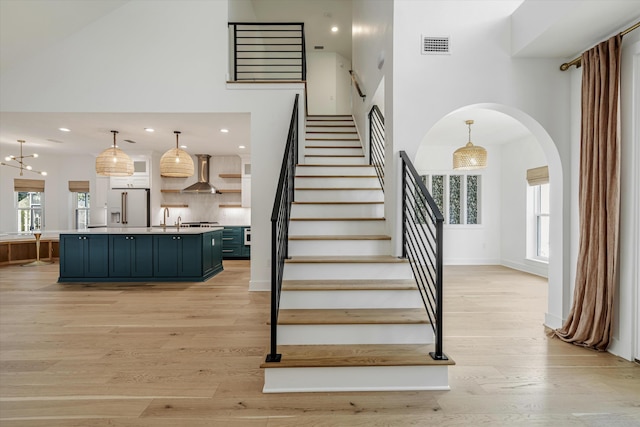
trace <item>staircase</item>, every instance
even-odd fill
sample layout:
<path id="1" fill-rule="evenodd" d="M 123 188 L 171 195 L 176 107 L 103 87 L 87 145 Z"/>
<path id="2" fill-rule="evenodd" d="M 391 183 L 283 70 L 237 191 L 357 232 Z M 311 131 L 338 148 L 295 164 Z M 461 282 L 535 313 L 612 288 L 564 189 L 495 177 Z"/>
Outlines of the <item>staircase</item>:
<path id="1" fill-rule="evenodd" d="M 292 207 L 289 231 L 289 258 L 285 263 L 278 321 L 278 353 L 282 354 L 281 362 L 263 362 L 265 374 L 264 393 L 291 392 L 410 390 L 448 390 L 448 365 L 454 364 L 451 360 L 435 361 L 428 354 L 433 348 L 433 332 L 409 266 L 405 260 L 392 256 L 391 239 L 387 234 L 384 213 L 384 194 L 373 167 L 367 164 L 355 126 L 350 116 L 314 116 L 307 118 L 304 155 L 305 161 L 296 167 L 295 200 Z"/>

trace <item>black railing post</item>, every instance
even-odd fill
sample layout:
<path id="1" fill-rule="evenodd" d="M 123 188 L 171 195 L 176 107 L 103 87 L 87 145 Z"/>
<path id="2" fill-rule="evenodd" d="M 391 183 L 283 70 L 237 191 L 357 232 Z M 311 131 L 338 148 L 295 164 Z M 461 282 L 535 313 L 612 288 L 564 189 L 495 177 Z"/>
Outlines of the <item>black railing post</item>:
<path id="1" fill-rule="evenodd" d="M 435 339 L 435 352 L 429 354 L 435 360 L 449 360 L 443 351 L 443 273 L 442 269 L 443 263 L 443 220 L 439 219 L 436 223 L 436 238 L 437 242 L 436 257 L 436 264 L 437 268 L 436 277 L 436 316 L 438 327 Z"/>
<path id="2" fill-rule="evenodd" d="M 277 263 L 279 262 L 277 254 L 277 244 L 272 243 L 277 241 L 277 222 L 272 221 L 272 233 L 271 270 L 271 301 L 270 330 L 271 334 L 270 339 L 270 352 L 266 358 L 266 362 L 280 362 L 282 355 L 277 353 L 277 336 L 278 310 L 273 309 L 279 304 L 279 299 L 278 290 L 276 285 L 278 282 L 277 271 L 278 273 Z"/>
<path id="3" fill-rule="evenodd" d="M 306 43 L 304 33 L 304 23 L 300 23 L 301 27 L 302 47 L 301 55 L 302 57 L 302 80 L 306 82 Z"/>
<path id="4" fill-rule="evenodd" d="M 401 193 L 402 201 L 402 213 L 401 217 L 402 223 L 402 258 L 407 258 L 407 248 L 406 250 L 407 242 L 407 232 L 406 218 L 407 210 L 407 184 L 406 169 L 404 159 L 401 159 L 402 175 L 402 195 Z"/>
<path id="5" fill-rule="evenodd" d="M 233 45 L 234 70 L 234 81 L 238 81 L 238 63 L 237 42 L 238 44 L 237 37 L 237 25 L 233 24 L 233 31 L 234 37 L 233 35 L 234 40 Z"/>
<path id="6" fill-rule="evenodd" d="M 429 354 L 435 360 L 448 360 L 443 350 L 443 240 L 443 229 L 444 219 L 439 209 L 413 165 L 405 152 L 401 150 L 402 210 L 402 256 L 408 260 L 435 337 L 435 351 Z"/>
<path id="7" fill-rule="evenodd" d="M 282 163 L 271 216 L 272 231 L 271 236 L 271 316 L 271 323 L 270 352 L 266 358 L 266 362 L 279 362 L 282 355 L 277 353 L 277 331 L 279 306 L 285 260 L 288 256 L 288 231 L 291 208 L 291 204 L 293 200 L 295 187 L 295 169 L 297 162 L 296 158 L 298 139 L 297 128 L 298 124 L 299 94 L 296 95 Z"/>

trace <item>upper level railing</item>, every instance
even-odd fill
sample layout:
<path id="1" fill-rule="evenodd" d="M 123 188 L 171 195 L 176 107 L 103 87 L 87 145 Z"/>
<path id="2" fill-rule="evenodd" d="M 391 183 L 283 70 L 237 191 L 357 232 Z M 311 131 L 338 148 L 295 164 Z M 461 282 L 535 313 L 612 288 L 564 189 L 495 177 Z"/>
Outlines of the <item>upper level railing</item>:
<path id="1" fill-rule="evenodd" d="M 435 335 L 435 351 L 430 353 L 431 357 L 436 360 L 448 360 L 443 351 L 443 229 L 444 218 L 419 175 L 405 152 L 401 150 L 400 155 L 402 162 L 402 231 L 403 255 L 409 262 Z"/>
<path id="2" fill-rule="evenodd" d="M 272 228 L 271 281 L 271 327 L 270 352 L 266 357 L 266 362 L 279 362 L 282 356 L 277 353 L 277 328 L 280 298 L 285 261 L 288 257 L 288 234 L 291 205 L 294 200 L 294 188 L 295 172 L 298 155 L 298 137 L 299 97 L 296 93 L 287 140 L 271 217 Z"/>
<path id="3" fill-rule="evenodd" d="M 377 105 L 373 105 L 373 106 L 368 114 L 369 128 L 369 164 L 374 167 L 383 191 L 384 191 L 385 150 L 385 135 L 384 118 Z"/>
<path id="4" fill-rule="evenodd" d="M 304 28 L 304 23 L 275 23 L 253 22 L 230 22 L 229 24 L 232 47 L 232 67 L 233 81 L 306 81 L 306 62 Z"/>

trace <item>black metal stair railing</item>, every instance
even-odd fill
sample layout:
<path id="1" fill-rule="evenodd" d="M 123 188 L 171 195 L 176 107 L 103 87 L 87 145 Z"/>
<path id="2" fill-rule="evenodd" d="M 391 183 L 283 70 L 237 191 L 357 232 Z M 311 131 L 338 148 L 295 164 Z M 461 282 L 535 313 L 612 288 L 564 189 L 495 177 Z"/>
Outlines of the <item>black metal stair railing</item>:
<path id="1" fill-rule="evenodd" d="M 369 147 L 369 164 L 374 166 L 375 170 L 383 191 L 384 191 L 385 147 L 385 135 L 384 118 L 377 105 L 373 105 L 368 114 L 369 128 L 369 138 L 370 142 Z"/>
<path id="2" fill-rule="evenodd" d="M 443 227 L 444 219 L 436 204 L 406 153 L 401 150 L 400 155 L 402 162 L 402 243 L 403 255 L 409 262 L 435 335 L 435 351 L 430 353 L 431 357 L 436 360 L 449 360 L 443 351 Z"/>
<path id="3" fill-rule="evenodd" d="M 272 229 L 271 246 L 272 244 L 271 265 L 271 323 L 270 352 L 267 356 L 266 362 L 279 362 L 282 355 L 277 353 L 277 329 L 279 308 L 285 260 L 288 256 L 288 240 L 289 222 L 292 202 L 294 201 L 294 187 L 295 172 L 298 155 L 298 139 L 299 95 L 296 94 L 289 129 L 287 140 L 277 188 L 271 217 Z"/>
<path id="4" fill-rule="evenodd" d="M 304 28 L 304 23 L 275 23 L 253 22 L 229 22 L 233 53 L 233 81 L 306 81 L 306 62 Z"/>

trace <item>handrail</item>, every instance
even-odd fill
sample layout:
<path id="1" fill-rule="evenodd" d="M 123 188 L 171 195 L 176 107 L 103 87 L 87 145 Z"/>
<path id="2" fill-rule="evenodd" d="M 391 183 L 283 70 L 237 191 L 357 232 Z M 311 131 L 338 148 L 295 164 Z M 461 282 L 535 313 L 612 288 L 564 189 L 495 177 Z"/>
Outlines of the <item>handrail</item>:
<path id="1" fill-rule="evenodd" d="M 377 105 L 373 105 L 368 115 L 369 121 L 369 164 L 374 167 L 383 191 L 384 191 L 384 180 L 385 158 L 385 136 L 384 117 Z"/>
<path id="2" fill-rule="evenodd" d="M 449 360 L 443 351 L 443 230 L 444 218 L 419 175 L 405 152 L 400 150 L 402 165 L 402 256 L 408 260 L 419 290 L 435 336 L 435 351 L 429 354 L 435 360 Z"/>
<path id="3" fill-rule="evenodd" d="M 294 183 L 298 152 L 298 125 L 299 95 L 296 94 L 289 128 L 288 135 L 271 217 L 272 229 L 272 235 L 271 244 L 272 248 L 271 261 L 271 325 L 270 352 L 266 358 L 266 362 L 279 362 L 282 355 L 277 353 L 277 329 L 280 297 L 285 260 L 288 256 L 288 236 L 291 205 L 294 199 Z"/>
<path id="4" fill-rule="evenodd" d="M 232 28 L 233 56 L 233 81 L 306 81 L 306 56 L 304 30 L 304 23 L 300 22 L 229 22 L 228 26 Z"/>
<path id="5" fill-rule="evenodd" d="M 355 71 L 351 70 L 349 70 L 350 75 L 353 82 L 356 90 L 358 94 L 362 99 L 364 103 L 364 101 L 366 97 L 366 95 L 362 90 L 357 80 L 357 77 Z"/>

